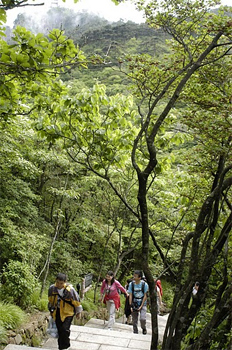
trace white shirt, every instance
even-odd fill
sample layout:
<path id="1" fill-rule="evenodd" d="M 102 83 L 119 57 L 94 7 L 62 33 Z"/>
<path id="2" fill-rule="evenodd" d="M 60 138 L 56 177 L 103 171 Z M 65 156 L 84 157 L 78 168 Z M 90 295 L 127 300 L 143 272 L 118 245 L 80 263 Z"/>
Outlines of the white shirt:
<path id="1" fill-rule="evenodd" d="M 194 287 L 193 286 L 192 294 L 195 295 L 197 294 L 198 290 Z"/>
<path id="2" fill-rule="evenodd" d="M 64 293 L 64 288 L 60 289 L 58 289 L 58 293 L 62 298 Z"/>
<path id="3" fill-rule="evenodd" d="M 61 298 L 59 296 L 64 297 L 63 296 L 64 292 L 64 288 L 60 289 L 56 289 L 58 290 L 58 295 L 59 293 L 58 297 L 57 302 L 57 307 L 60 308 L 60 304 Z"/>

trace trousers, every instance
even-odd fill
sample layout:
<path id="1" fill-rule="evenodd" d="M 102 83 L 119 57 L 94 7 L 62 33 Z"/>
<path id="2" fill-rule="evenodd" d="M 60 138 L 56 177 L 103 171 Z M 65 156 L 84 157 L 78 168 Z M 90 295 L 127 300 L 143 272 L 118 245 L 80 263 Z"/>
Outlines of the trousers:
<path id="1" fill-rule="evenodd" d="M 70 329 L 73 318 L 73 316 L 69 316 L 65 318 L 64 322 L 61 321 L 60 314 L 60 310 L 61 309 L 57 308 L 56 315 L 56 324 L 58 332 L 58 346 L 59 350 L 61 350 L 66 349 L 70 347 Z"/>
<path id="2" fill-rule="evenodd" d="M 113 300 L 109 300 L 105 302 L 107 303 L 106 304 L 109 317 L 108 322 L 108 328 L 112 328 L 112 327 L 115 322 L 115 305 Z"/>
<path id="3" fill-rule="evenodd" d="M 139 314 L 140 316 L 140 320 L 141 328 L 144 330 L 146 330 L 146 319 L 147 307 L 145 304 L 140 311 L 133 311 L 132 314 L 133 331 L 134 333 L 138 333 L 138 324 Z"/>

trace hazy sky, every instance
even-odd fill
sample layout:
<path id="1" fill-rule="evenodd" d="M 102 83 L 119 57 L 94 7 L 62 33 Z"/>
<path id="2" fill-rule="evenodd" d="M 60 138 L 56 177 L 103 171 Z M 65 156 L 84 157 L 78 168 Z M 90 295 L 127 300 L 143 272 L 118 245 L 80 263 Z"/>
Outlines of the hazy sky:
<path id="1" fill-rule="evenodd" d="M 79 0 L 79 2 L 75 4 L 73 0 L 67 0 L 64 2 L 61 0 L 37 0 L 33 3 L 45 3 L 45 6 L 31 7 L 26 7 L 19 9 L 8 10 L 7 13 L 7 25 L 12 25 L 14 20 L 17 16 L 18 13 L 27 13 L 25 14 L 37 13 L 38 14 L 43 12 L 50 8 L 52 4 L 58 2 L 59 7 L 65 7 L 72 8 L 76 12 L 83 10 L 87 10 L 95 14 L 99 14 L 100 16 L 105 18 L 110 21 L 116 21 L 120 19 L 129 20 L 139 23 L 144 21 L 141 13 L 135 9 L 135 6 L 129 2 L 122 4 L 122 3 L 116 6 L 111 0 Z"/>
<path id="2" fill-rule="evenodd" d="M 145 22 L 141 13 L 135 9 L 134 5 L 127 1 L 126 3 L 122 3 L 116 6 L 111 0 L 81 0 L 76 4 L 74 4 L 74 0 L 67 0 L 64 2 L 61 0 L 37 0 L 30 3 L 45 3 L 45 5 L 40 7 L 26 7 L 19 9 L 7 10 L 7 17 L 8 19 L 7 24 L 12 26 L 13 22 L 17 16 L 18 13 L 24 12 L 29 15 L 33 13 L 41 14 L 49 8 L 54 3 L 58 2 L 58 5 L 62 7 L 68 7 L 72 9 L 77 12 L 81 10 L 87 10 L 93 13 L 98 14 L 103 17 L 110 21 L 116 21 L 122 19 L 127 20 L 131 20 L 138 23 Z M 223 0 L 222 3 L 226 5 L 232 5 L 232 0 Z"/>

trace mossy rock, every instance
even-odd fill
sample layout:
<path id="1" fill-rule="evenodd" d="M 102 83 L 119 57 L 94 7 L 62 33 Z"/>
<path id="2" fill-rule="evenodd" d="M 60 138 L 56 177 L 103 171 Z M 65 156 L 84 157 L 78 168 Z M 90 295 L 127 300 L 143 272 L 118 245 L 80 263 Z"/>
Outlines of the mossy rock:
<path id="1" fill-rule="evenodd" d="M 42 342 L 42 338 L 38 335 L 36 335 L 36 334 L 32 336 L 31 341 L 31 346 L 34 347 L 38 347 L 40 346 Z"/>

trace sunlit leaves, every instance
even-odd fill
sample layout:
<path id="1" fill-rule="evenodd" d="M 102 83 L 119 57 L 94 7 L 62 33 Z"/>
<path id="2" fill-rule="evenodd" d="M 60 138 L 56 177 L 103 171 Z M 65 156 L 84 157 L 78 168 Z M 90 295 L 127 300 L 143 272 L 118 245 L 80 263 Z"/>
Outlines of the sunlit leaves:
<path id="1" fill-rule="evenodd" d="M 5 36 L 5 28 L 1 25 L 6 22 L 6 14 L 4 10 L 0 9 L 0 34 L 1 36 Z"/>
<path id="2" fill-rule="evenodd" d="M 38 128 L 46 132 L 48 138 L 53 138 L 61 137 L 65 139 L 66 147 L 68 147 L 73 155 L 81 151 L 83 155 L 96 170 L 105 169 L 110 165 L 121 162 L 129 157 L 124 153 L 131 149 L 133 137 L 136 135 L 136 128 L 133 126 L 135 114 L 131 111 L 133 102 L 131 97 L 126 97 L 122 95 L 107 96 L 105 86 L 98 84 L 91 89 L 83 89 L 82 92 L 74 97 L 65 96 L 59 102 L 59 104 L 53 103 L 51 107 L 53 110 L 48 111 L 49 119 L 45 116 L 38 124 Z"/>
<path id="3" fill-rule="evenodd" d="M 46 84 L 48 84 L 56 89 L 57 85 L 53 78 L 73 64 L 85 66 L 85 58 L 82 52 L 74 45 L 73 41 L 65 37 L 62 31 L 58 30 L 54 30 L 50 33 L 48 38 L 41 34 L 34 35 L 23 27 L 17 27 L 14 32 L 13 39 L 14 43 L 10 45 L 1 39 L 0 44 L 1 52 L 0 56 L 1 78 L 0 92 L 1 90 L 0 106 L 0 110 L 2 118 L 8 118 L 10 114 L 19 113 L 28 113 L 29 109 L 28 105 L 30 97 L 40 96 L 40 100 L 47 89 Z"/>
<path id="4" fill-rule="evenodd" d="M 211 42 L 213 36 L 220 31 L 224 34 L 220 40 L 221 43 L 225 43 L 225 38 L 231 31 L 231 19 L 225 11 L 229 9 L 223 6 L 218 14 L 209 11 L 209 8 L 220 4 L 220 1 L 215 0 L 199 1 L 189 1 L 181 0 L 177 1 L 169 0 L 159 2 L 155 1 L 151 1 L 140 4 L 140 7 L 146 11 L 147 22 L 151 27 L 163 29 L 166 32 L 172 36 L 172 39 L 178 47 L 178 51 L 181 51 L 182 58 L 185 55 L 185 64 L 197 58 L 203 47 Z M 224 47 L 224 52 L 227 50 Z"/>
<path id="5" fill-rule="evenodd" d="M 183 122 L 190 128 L 193 135 L 197 135 L 198 141 L 198 158 L 203 151 L 204 157 L 197 166 L 206 167 L 216 170 L 218 157 L 223 155 L 229 162 L 230 158 L 229 155 L 231 151 L 231 141 L 230 141 L 232 129 L 231 111 L 231 92 L 232 88 L 231 83 L 231 58 L 226 56 L 222 62 L 218 61 L 211 67 L 205 67 L 193 77 L 192 83 L 187 85 L 187 89 L 183 95 L 183 99 L 186 103 L 185 110 L 182 111 L 183 118 Z M 197 158 L 196 153 L 194 158 Z"/>

